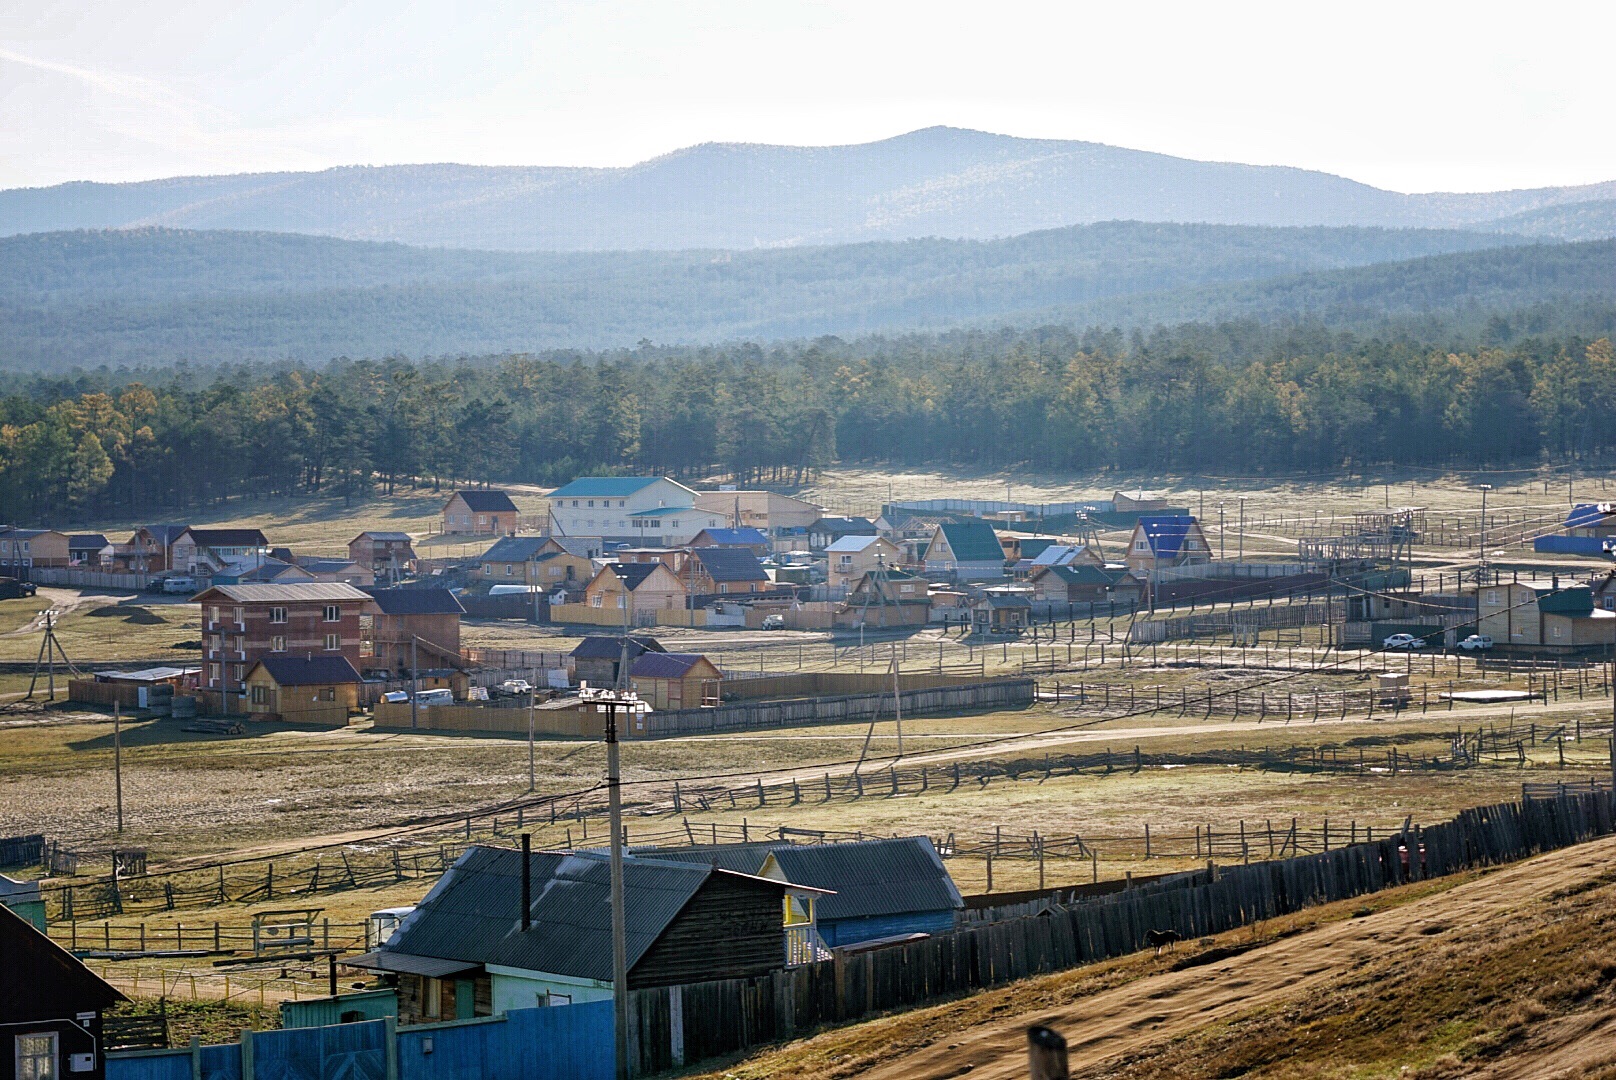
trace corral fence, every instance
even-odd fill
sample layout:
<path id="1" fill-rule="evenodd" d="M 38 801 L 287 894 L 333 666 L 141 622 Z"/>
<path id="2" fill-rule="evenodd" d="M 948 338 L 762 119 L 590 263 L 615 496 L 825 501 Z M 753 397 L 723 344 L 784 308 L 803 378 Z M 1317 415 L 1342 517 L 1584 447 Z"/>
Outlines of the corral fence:
<path id="1" fill-rule="evenodd" d="M 920 716 L 959 711 L 1025 707 L 1036 700 L 1036 683 L 1033 679 L 1012 678 L 960 685 L 892 692 L 740 703 L 710 708 L 652 712 L 636 722 L 636 737 L 670 736 L 870 720 L 894 714 L 895 701 L 903 716 Z"/>
<path id="2" fill-rule="evenodd" d="M 1217 867 L 1173 876 L 1133 889 L 1069 905 L 1051 905 L 1038 915 L 1004 920 L 866 953 L 846 955 L 748 980 L 727 980 L 635 991 L 630 1004 L 637 1072 L 647 1074 L 799 1036 L 816 1028 L 919 1005 L 1142 950 L 1149 930 L 1174 929 L 1184 940 L 1210 936 L 1324 903 L 1479 867 L 1503 864 L 1613 833 L 1611 800 L 1603 794 L 1583 794 L 1466 810 L 1450 822 L 1315 854 L 1247 866 Z"/>
<path id="3" fill-rule="evenodd" d="M 372 923 L 314 919 L 291 934 L 281 927 L 226 924 L 219 921 L 153 926 L 145 924 L 81 926 L 76 922 L 51 926 L 52 939 L 82 957 L 115 959 L 136 956 L 180 957 L 247 952 L 257 956 L 275 957 L 296 953 L 362 952 L 371 949 L 374 936 Z"/>
<path id="4" fill-rule="evenodd" d="M 1345 615 L 1344 605 L 1319 602 L 1303 602 L 1264 607 L 1211 611 L 1168 618 L 1135 620 L 1129 628 L 1128 640 L 1137 644 L 1252 632 L 1265 629 L 1329 626 L 1333 618 Z"/>

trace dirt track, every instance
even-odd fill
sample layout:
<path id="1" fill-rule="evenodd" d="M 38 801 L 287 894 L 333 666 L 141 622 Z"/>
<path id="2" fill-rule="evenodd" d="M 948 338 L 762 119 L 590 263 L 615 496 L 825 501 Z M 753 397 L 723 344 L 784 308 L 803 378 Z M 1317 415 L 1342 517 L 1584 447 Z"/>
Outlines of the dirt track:
<path id="1" fill-rule="evenodd" d="M 1059 1009 L 1019 1015 L 962 1031 L 949 1044 L 928 1046 L 901 1059 L 883 1062 L 856 1074 L 874 1080 L 935 1080 L 963 1075 L 1020 1080 L 1026 1075 L 1025 1029 L 1034 1023 L 1053 1027 L 1068 1037 L 1073 1074 L 1131 1055 L 1158 1041 L 1177 1037 L 1317 988 L 1334 975 L 1401 952 L 1428 947 L 1436 935 L 1496 925 L 1556 890 L 1590 880 L 1616 861 L 1616 838 L 1608 838 L 1523 862 L 1445 892 L 1362 918 L 1333 923 L 1215 964 L 1147 977 L 1089 996 Z M 1610 1054 L 1609 1036 L 1616 1021 L 1608 1012 L 1593 1012 L 1545 1024 L 1532 1045 L 1492 1065 L 1482 1075 L 1501 1078 L 1553 1076 L 1579 1069 Z"/>

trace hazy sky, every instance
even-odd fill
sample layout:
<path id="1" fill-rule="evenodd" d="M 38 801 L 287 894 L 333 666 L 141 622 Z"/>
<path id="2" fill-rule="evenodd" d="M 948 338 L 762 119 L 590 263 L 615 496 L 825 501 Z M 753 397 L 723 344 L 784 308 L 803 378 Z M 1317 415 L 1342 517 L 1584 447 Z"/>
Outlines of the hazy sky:
<path id="1" fill-rule="evenodd" d="M 867 141 L 938 123 L 1029 136 L 1084 139 L 1193 157 L 1318 168 L 1398 190 L 1476 190 L 1616 179 L 1616 85 L 1609 57 L 1616 3 L 1217 3 L 793 2 L 408 3 L 68 2 L 0 0 L 0 187 L 205 173 L 411 162 L 621 165 L 710 139 L 823 145 Z"/>

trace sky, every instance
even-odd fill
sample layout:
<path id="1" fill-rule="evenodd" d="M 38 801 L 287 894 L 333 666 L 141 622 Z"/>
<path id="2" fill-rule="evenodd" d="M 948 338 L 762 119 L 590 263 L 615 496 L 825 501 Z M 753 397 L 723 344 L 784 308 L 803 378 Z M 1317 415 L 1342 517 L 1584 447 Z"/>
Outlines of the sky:
<path id="1" fill-rule="evenodd" d="M 865 142 L 940 123 L 1028 137 L 1081 139 L 1196 158 L 1316 168 L 1398 191 L 1467 191 L 1594 182 L 1616 178 L 1616 103 L 1607 48 L 1616 28 L 1616 3 L 1204 3 L 831 2 L 699 0 L 469 3 L 136 0 L 119 4 L 0 0 L 0 187 L 412 162 L 622 166 L 707 140 L 822 145 Z"/>

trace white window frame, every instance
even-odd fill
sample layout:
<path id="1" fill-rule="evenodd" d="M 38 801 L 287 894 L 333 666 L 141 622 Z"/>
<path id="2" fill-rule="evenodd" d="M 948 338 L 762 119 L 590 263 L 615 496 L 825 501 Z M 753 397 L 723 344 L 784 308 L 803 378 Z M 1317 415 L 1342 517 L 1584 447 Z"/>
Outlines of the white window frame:
<path id="1" fill-rule="evenodd" d="M 324 621 L 328 623 L 341 622 L 341 606 L 332 604 L 324 607 Z"/>
<path id="2" fill-rule="evenodd" d="M 341 645 L 340 634 L 326 634 L 324 637 L 324 645 L 325 651 L 340 651 Z"/>
<path id="3" fill-rule="evenodd" d="M 271 652 L 276 653 L 282 653 L 286 651 L 286 638 L 281 635 L 274 635 L 271 639 Z"/>
<path id="4" fill-rule="evenodd" d="M 35 1031 L 18 1034 L 13 1041 L 14 1075 L 20 1080 L 61 1080 L 60 1035 L 58 1031 Z M 49 1051 L 24 1053 L 25 1040 L 44 1039 Z M 33 1062 L 49 1062 L 46 1070 L 31 1069 L 25 1072 L 23 1065 L 25 1060 Z"/>
<path id="5" fill-rule="evenodd" d="M 285 624 L 287 621 L 286 609 L 281 606 L 275 606 L 270 609 L 270 622 L 273 624 Z"/>

